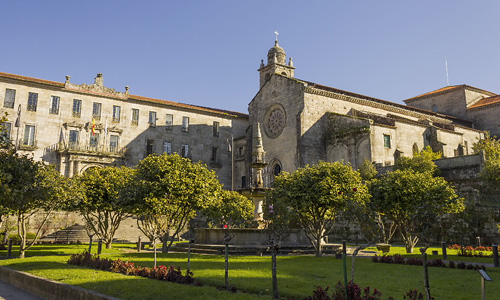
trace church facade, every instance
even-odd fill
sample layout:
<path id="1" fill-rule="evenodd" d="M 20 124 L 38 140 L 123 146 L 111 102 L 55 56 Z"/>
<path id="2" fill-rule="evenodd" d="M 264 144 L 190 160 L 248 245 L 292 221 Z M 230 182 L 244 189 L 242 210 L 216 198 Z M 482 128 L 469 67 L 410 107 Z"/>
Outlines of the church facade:
<path id="1" fill-rule="evenodd" d="M 292 59 L 287 60 L 285 50 L 276 43 L 267 53 L 267 62 L 262 61 L 259 69 L 260 89 L 249 104 L 248 114 L 191 105 L 130 94 L 128 86 L 123 93 L 105 87 L 102 74 L 97 75 L 93 84 L 72 84 L 68 75 L 63 83 L 0 72 L 0 111 L 8 113 L 7 132 L 19 152 L 32 154 L 34 158 L 57 166 L 61 173 L 71 177 L 93 167 L 108 165 L 134 166 L 147 155 L 176 152 L 195 161 L 201 161 L 216 172 L 225 188 L 239 190 L 255 187 L 270 187 L 274 177 L 282 171 L 292 172 L 301 167 L 323 161 L 343 161 L 357 168 L 367 159 L 381 166 L 392 165 L 399 156 L 410 156 L 428 146 L 448 157 L 453 157 L 470 154 L 474 143 L 485 137 L 485 130 L 500 133 L 495 117 L 500 95 L 467 86 L 448 87 L 410 99 L 403 105 L 338 89 L 296 78 Z M 260 178 L 256 173 L 255 161 L 256 149 L 256 136 L 258 136 Z"/>

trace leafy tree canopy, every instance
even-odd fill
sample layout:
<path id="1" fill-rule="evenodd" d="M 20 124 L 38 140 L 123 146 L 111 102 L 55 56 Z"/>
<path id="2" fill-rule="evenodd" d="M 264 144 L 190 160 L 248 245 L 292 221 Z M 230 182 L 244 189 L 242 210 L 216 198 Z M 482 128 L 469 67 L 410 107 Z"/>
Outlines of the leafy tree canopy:
<path id="1" fill-rule="evenodd" d="M 400 230 L 407 246 L 407 251 L 412 251 L 419 238 L 426 233 L 426 231 L 438 217 L 448 213 L 457 213 L 464 210 L 464 200 L 456 195 L 455 191 L 443 177 L 435 177 L 429 172 L 419 172 L 412 169 L 398 170 L 384 174 L 381 178 L 371 182 L 370 190 L 372 195 L 372 202 L 377 211 L 396 223 Z"/>
<path id="2" fill-rule="evenodd" d="M 412 157 L 401 157 L 396 160 L 394 167 L 395 170 L 400 170 L 411 169 L 417 172 L 430 172 L 436 176 L 438 171 L 436 164 L 432 161 L 442 157 L 442 152 L 434 152 L 430 146 L 427 146 L 421 151 L 417 153 Z"/>
<path id="3" fill-rule="evenodd" d="M 361 177 L 364 181 L 368 181 L 376 177 L 378 173 L 378 172 L 375 166 L 370 160 L 366 159 L 365 159 L 362 164 L 358 171 L 360 173 Z"/>
<path id="4" fill-rule="evenodd" d="M 485 139 L 482 139 L 473 145 L 472 149 L 475 154 L 479 153 L 480 151 L 484 151 L 486 160 L 489 161 L 500 161 L 500 142 L 497 138 L 496 136 L 490 137 L 492 136 L 487 135 Z"/>
<path id="5" fill-rule="evenodd" d="M 363 203 L 369 199 L 367 188 L 362 182 L 360 174 L 352 169 L 351 165 L 345 165 L 339 162 L 332 163 L 320 162 L 318 164 L 299 169 L 292 173 L 282 172 L 275 180 L 272 189 L 267 196 L 270 202 L 276 204 L 282 201 L 284 205 L 290 207 L 296 215 L 302 228 L 304 229 L 316 250 L 316 255 L 321 255 L 321 239 L 325 237 L 331 230 L 337 214 L 346 209 L 349 202 L 359 203 Z"/>
<path id="6" fill-rule="evenodd" d="M 36 162 L 30 157 L 25 155 L 21 155 L 11 150 L 0 151 L 0 172 L 3 176 L 2 186 L 0 189 L 0 206 L 9 213 L 15 215 L 17 219 L 18 232 L 21 239 L 20 248 L 20 258 L 24 257 L 25 251 L 31 247 L 36 241 L 41 229 L 48 219 L 51 213 L 57 209 L 63 209 L 69 198 L 74 196 L 71 182 L 58 173 L 53 166 L 46 166 L 40 162 Z M 26 246 L 27 225 L 30 218 L 35 213 L 41 214 L 42 220 L 38 227 L 34 239 Z"/>
<path id="7" fill-rule="evenodd" d="M 132 209 L 133 199 L 123 196 L 122 191 L 129 186 L 134 170 L 127 167 L 111 167 L 91 168 L 78 177 L 78 181 L 84 189 L 84 196 L 79 198 L 75 205 L 76 209 L 80 212 L 85 220 L 87 230 L 92 234 L 96 234 L 98 238 L 102 239 L 107 248 L 111 248 L 114 235 L 122 220 L 126 218 Z"/>
<path id="8" fill-rule="evenodd" d="M 222 186 L 216 176 L 214 171 L 208 170 L 204 164 L 193 162 L 176 154 L 169 155 L 165 154 L 160 156 L 151 155 L 142 160 L 137 167 L 137 171 L 132 189 L 128 189 L 128 194 L 136 200 L 134 211 L 139 215 L 138 226 L 150 238 L 156 239 L 158 233 L 162 234 L 163 243 L 165 252 L 171 246 L 173 238 L 167 246 L 169 233 L 173 232 L 172 237 L 176 236 L 192 218 L 196 216 L 197 211 L 203 211 L 217 205 L 217 201 L 221 198 Z"/>
<path id="9" fill-rule="evenodd" d="M 221 198 L 212 206 L 203 212 L 209 217 L 209 218 L 214 226 L 219 227 L 225 225 L 232 228 L 239 227 L 245 227 L 251 225 L 251 222 L 254 218 L 254 211 L 255 207 L 252 201 L 238 192 L 223 190 L 221 194 Z"/>
<path id="10" fill-rule="evenodd" d="M 489 135 L 484 139 L 480 140 L 480 141 L 473 145 L 473 149 L 474 153 L 484 152 L 486 161 L 485 162 L 485 166 L 481 172 L 480 176 L 485 180 L 496 187 L 500 186 L 500 141 L 495 137 L 497 136 L 491 137 Z"/>

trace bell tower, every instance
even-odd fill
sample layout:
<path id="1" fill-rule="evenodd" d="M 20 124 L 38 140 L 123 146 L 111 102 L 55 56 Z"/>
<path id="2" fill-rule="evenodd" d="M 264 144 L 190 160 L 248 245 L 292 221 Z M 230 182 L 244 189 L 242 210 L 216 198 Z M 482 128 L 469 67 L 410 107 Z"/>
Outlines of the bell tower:
<path id="1" fill-rule="evenodd" d="M 293 65 L 292 58 L 290 58 L 288 64 L 286 62 L 286 54 L 283 48 L 279 46 L 278 41 L 278 33 L 276 32 L 276 36 L 275 45 L 268 51 L 267 58 L 267 65 L 264 65 L 264 60 L 261 60 L 260 68 L 258 70 L 260 74 L 260 88 L 269 80 L 272 75 L 276 73 L 289 77 L 294 78 L 294 72 L 295 68 Z"/>

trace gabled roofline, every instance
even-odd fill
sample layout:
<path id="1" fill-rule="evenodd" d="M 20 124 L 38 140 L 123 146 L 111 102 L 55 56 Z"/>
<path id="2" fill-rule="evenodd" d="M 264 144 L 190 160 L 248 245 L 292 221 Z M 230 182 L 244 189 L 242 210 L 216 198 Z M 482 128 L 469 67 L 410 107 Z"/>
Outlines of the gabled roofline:
<path id="1" fill-rule="evenodd" d="M 402 101 L 408 104 L 415 101 L 440 95 L 452 92 L 460 88 L 461 88 L 473 91 L 480 93 L 486 94 L 490 96 L 493 96 L 498 95 L 492 92 L 481 89 L 464 84 L 461 85 L 447 86 L 436 90 L 419 95 Z"/>
<path id="2" fill-rule="evenodd" d="M 473 105 L 467 108 L 467 110 L 475 110 L 486 109 L 491 107 L 498 106 L 500 103 L 500 95 L 495 95 L 497 96 L 494 96 L 482 99 L 478 101 Z"/>
<path id="3" fill-rule="evenodd" d="M 419 114 L 427 115 L 435 118 L 444 119 L 454 122 L 458 122 L 464 124 L 472 124 L 472 121 L 462 119 L 455 117 L 434 112 L 419 108 L 413 107 L 384 100 L 355 93 L 342 90 L 331 87 L 326 86 L 303 80 L 297 79 L 305 83 L 308 88 L 312 89 L 316 89 L 328 92 L 342 95 L 355 98 L 366 100 L 380 104 L 385 105 L 391 106 L 396 108 Z"/>
<path id="4" fill-rule="evenodd" d="M 80 89 L 72 87 L 67 89 L 65 83 L 41 79 L 25 76 L 1 72 L 0 73 L 0 79 L 4 78 L 10 80 L 20 81 L 24 83 L 30 83 L 59 88 L 62 91 L 84 94 L 115 99 L 124 101 L 129 100 L 133 100 L 152 103 L 169 106 L 177 108 L 197 111 L 219 115 L 232 118 L 236 117 L 241 118 L 248 118 L 248 114 L 237 112 L 219 109 L 200 106 L 165 100 L 135 95 L 128 95 L 128 97 L 121 97 L 116 95 Z"/>

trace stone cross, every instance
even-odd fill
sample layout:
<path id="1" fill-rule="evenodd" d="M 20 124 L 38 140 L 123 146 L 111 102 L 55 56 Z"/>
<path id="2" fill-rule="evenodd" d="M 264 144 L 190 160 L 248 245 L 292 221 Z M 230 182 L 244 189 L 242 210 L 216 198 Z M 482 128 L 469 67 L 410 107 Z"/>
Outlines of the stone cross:
<path id="1" fill-rule="evenodd" d="M 276 41 L 278 41 L 278 34 L 279 34 L 277 30 L 274 32 L 276 35 Z"/>

